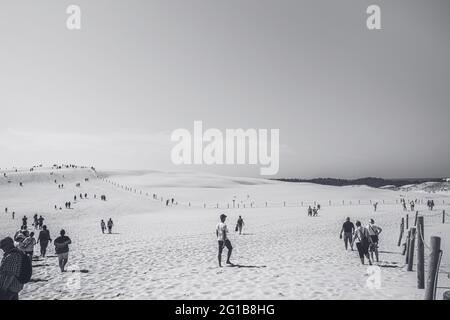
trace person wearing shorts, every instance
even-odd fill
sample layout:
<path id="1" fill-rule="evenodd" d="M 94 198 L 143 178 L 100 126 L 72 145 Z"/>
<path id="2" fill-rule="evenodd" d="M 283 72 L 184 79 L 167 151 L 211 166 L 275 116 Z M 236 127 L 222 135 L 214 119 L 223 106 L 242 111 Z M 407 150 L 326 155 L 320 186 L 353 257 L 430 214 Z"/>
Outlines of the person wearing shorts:
<path id="1" fill-rule="evenodd" d="M 227 224 L 226 226 L 225 221 L 227 216 L 225 214 L 221 214 L 220 217 L 221 222 L 217 225 L 216 230 L 216 234 L 218 241 L 218 257 L 219 267 L 222 267 L 221 261 L 222 259 L 222 252 L 224 247 L 226 247 L 228 251 L 226 264 L 229 265 L 233 265 L 230 261 L 231 254 L 233 249 L 231 243 L 227 237 L 228 231 Z"/>
<path id="2" fill-rule="evenodd" d="M 379 260 L 378 244 L 379 242 L 379 235 L 382 231 L 383 230 L 379 226 L 375 225 L 374 219 L 370 219 L 370 222 L 366 229 L 367 229 L 369 234 L 372 241 L 372 243 L 370 247 L 370 254 L 373 260 L 374 253 L 377 263 Z"/>
<path id="3" fill-rule="evenodd" d="M 55 251 L 58 257 L 59 262 L 59 266 L 61 270 L 61 272 L 65 272 L 65 267 L 68 261 L 69 248 L 69 244 L 73 243 L 69 237 L 65 235 L 65 231 L 63 228 L 60 232 L 60 236 L 55 239 L 54 242 L 55 247 Z"/>

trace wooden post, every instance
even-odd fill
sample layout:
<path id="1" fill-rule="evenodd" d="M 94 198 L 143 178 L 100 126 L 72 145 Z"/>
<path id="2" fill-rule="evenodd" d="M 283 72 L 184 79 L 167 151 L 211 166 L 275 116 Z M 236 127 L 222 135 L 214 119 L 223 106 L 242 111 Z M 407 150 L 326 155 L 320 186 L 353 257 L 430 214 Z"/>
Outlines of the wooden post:
<path id="1" fill-rule="evenodd" d="M 443 210 L 442 217 L 442 223 L 445 224 L 445 210 Z"/>
<path id="2" fill-rule="evenodd" d="M 406 254 L 405 259 L 405 263 L 408 264 L 409 253 L 409 249 L 410 241 L 411 230 L 409 228 L 408 233 L 406 240 L 406 245 L 405 249 L 406 247 L 405 254 Z"/>
<path id="3" fill-rule="evenodd" d="M 410 215 L 406 214 L 406 227 L 407 231 L 409 228 L 409 216 Z"/>
<path id="4" fill-rule="evenodd" d="M 283 206 L 285 207 L 286 206 L 286 202 L 284 200 Z"/>
<path id="5" fill-rule="evenodd" d="M 400 234 L 398 242 L 398 246 L 402 245 L 401 244 L 401 242 L 404 232 L 404 218 L 402 218 L 400 228 Z"/>
<path id="6" fill-rule="evenodd" d="M 413 271 L 414 256 L 415 248 L 415 243 L 416 227 L 412 227 L 411 229 L 411 233 L 410 240 L 409 249 L 408 262 L 407 271 Z"/>
<path id="7" fill-rule="evenodd" d="M 428 276 L 426 286 L 425 296 L 425 300 L 434 300 L 435 298 L 436 286 L 438 274 L 438 266 L 440 257 L 440 253 L 441 237 L 430 237 L 431 252 L 432 251 L 429 257 L 429 261 Z"/>
<path id="8" fill-rule="evenodd" d="M 424 235 L 424 218 L 425 217 L 422 216 L 418 217 L 418 225 L 417 229 L 418 233 L 417 258 L 417 273 L 418 285 L 418 289 L 424 289 L 425 287 L 425 277 L 424 256 L 424 241 L 423 243 Z"/>
<path id="9" fill-rule="evenodd" d="M 414 226 L 417 226 L 418 217 L 419 211 L 416 211 L 415 217 L 415 221 Z"/>

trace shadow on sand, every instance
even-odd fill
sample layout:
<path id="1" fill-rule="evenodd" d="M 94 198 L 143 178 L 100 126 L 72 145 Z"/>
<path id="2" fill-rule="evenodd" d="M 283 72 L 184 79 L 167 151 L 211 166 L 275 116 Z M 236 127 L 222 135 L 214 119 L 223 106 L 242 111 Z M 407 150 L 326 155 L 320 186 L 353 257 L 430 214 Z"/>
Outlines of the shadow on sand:
<path id="1" fill-rule="evenodd" d="M 30 279 L 29 283 L 30 282 L 32 283 L 39 282 L 48 282 L 48 280 L 42 279 L 36 278 L 38 279 Z"/>
<path id="2" fill-rule="evenodd" d="M 32 266 L 33 268 L 42 267 L 46 267 L 51 265 L 49 264 L 37 264 Z"/>
<path id="3" fill-rule="evenodd" d="M 264 268 L 267 266 L 261 265 L 263 266 L 250 265 L 246 265 L 234 264 L 230 264 L 232 265 L 227 265 L 227 267 L 231 267 L 244 268 Z"/>

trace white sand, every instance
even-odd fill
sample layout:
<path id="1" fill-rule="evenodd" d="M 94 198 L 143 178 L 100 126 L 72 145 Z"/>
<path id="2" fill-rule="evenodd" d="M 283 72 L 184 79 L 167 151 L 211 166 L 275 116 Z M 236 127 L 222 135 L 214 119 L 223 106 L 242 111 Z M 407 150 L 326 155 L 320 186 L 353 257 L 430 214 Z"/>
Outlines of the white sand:
<path id="1" fill-rule="evenodd" d="M 424 199 L 433 198 L 437 203 L 435 213 L 441 212 L 444 204 L 450 214 L 450 197 L 446 194 L 409 193 L 363 187 L 333 187 L 310 184 L 294 184 L 258 179 L 224 177 L 204 174 L 147 172 L 114 172 L 102 173 L 111 181 L 136 188 L 137 193 L 127 191 L 95 177 L 93 172 L 87 169 L 57 170 L 51 177 L 49 169 L 37 169 L 33 174 L 26 171 L 8 172 L 9 184 L 0 170 L 0 237 L 14 234 L 21 222 L 21 217 L 26 214 L 31 225 L 33 213 L 43 214 L 54 239 L 59 229 L 64 228 L 72 239 L 69 266 L 69 272 L 63 274 L 59 272 L 52 244 L 48 257 L 34 262 L 33 282 L 27 285 L 21 295 L 22 299 L 303 299 L 423 299 L 423 290 L 416 289 L 416 273 L 404 271 L 404 257 L 397 245 L 400 218 L 404 216 L 403 210 L 394 202 L 402 196 Z M 383 229 L 380 244 L 382 265 L 381 272 L 381 289 L 367 288 L 367 267 L 361 265 L 356 252 L 345 252 L 338 237 L 342 222 L 346 215 L 367 223 L 372 216 Z M 218 268 L 215 229 L 220 213 L 227 213 L 231 241 L 234 247 L 232 261 L 242 267 Z M 426 218 L 426 236 L 434 234 L 443 236 L 444 256 L 441 268 L 450 270 L 450 224 L 439 224 L 440 217 Z M 299 207 L 302 200 L 306 205 L 317 200 L 324 206 L 318 218 L 307 217 L 305 208 Z M 113 235 L 103 235 L 100 230 L 100 219 L 108 220 L 111 216 L 116 225 Z M 153 193 L 166 197 L 174 197 L 180 205 L 167 208 L 160 201 L 151 199 Z M 64 201 L 73 201 L 73 195 L 87 192 L 90 199 L 76 201 L 73 211 L 64 209 Z M 244 235 L 240 236 L 233 231 L 238 215 L 242 215 L 245 221 Z M 374 213 L 369 200 L 380 201 L 378 213 Z M 234 198 L 240 209 L 226 209 Z M 415 208 L 427 215 L 431 215 L 423 204 Z M 445 275 L 441 274 L 440 286 L 449 286 Z M 107 196 L 107 203 L 99 200 L 101 193 Z M 63 207 L 62 211 L 54 211 L 54 204 Z M 57 189 L 60 182 L 65 184 L 64 190 Z M 10 219 L 13 209 L 16 213 L 16 220 Z M 258 208 L 248 208 L 253 200 Z M 20 180 L 25 184 L 22 188 L 17 185 Z M 6 206 L 10 209 L 8 214 L 3 213 Z M 90 182 L 84 182 L 84 177 L 90 177 Z M 82 183 L 80 188 L 74 187 L 77 182 Z M 214 209 L 218 202 L 220 209 Z M 327 206 L 330 199 L 333 205 Z"/>

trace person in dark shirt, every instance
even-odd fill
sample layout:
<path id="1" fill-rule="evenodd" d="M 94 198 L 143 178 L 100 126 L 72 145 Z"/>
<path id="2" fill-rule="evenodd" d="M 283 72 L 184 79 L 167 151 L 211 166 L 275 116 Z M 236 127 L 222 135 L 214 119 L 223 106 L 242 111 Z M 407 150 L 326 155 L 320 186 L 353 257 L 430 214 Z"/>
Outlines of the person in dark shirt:
<path id="1" fill-rule="evenodd" d="M 45 257 L 48 245 L 52 240 L 50 236 L 50 233 L 45 224 L 42 228 L 44 229 L 39 233 L 38 242 L 40 245 L 40 252 L 42 257 Z"/>
<path id="2" fill-rule="evenodd" d="M 353 245 L 352 238 L 354 234 L 355 228 L 354 224 L 351 222 L 349 217 L 347 217 L 345 222 L 343 224 L 340 234 L 340 239 L 342 239 L 342 235 L 344 234 L 344 242 L 345 248 L 347 251 L 348 247 L 348 243 L 350 243 L 351 249 L 353 252 Z"/>
<path id="3" fill-rule="evenodd" d="M 68 261 L 69 248 L 69 244 L 71 244 L 72 243 L 70 238 L 66 236 L 65 235 L 65 231 L 63 228 L 60 232 L 60 236 L 58 237 L 54 240 L 55 250 L 59 260 L 59 265 L 62 273 L 66 271 L 64 269 Z"/>

